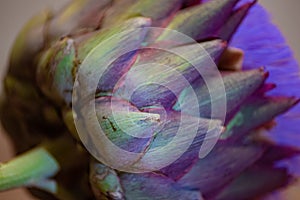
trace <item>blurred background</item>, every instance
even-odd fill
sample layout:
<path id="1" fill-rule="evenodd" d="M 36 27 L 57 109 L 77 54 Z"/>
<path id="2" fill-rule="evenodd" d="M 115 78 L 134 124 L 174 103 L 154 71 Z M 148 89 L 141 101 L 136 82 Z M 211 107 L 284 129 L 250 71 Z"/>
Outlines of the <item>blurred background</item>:
<path id="1" fill-rule="evenodd" d="M 57 10 L 69 0 L 0 0 L 0 68 L 0 78 L 1 82 L 6 70 L 8 56 L 12 45 L 17 34 L 27 20 L 39 11 L 43 9 L 52 9 Z M 300 11 L 299 13 L 300 4 L 300 0 L 260 0 L 259 2 L 268 10 L 272 17 L 274 23 L 280 28 L 288 43 L 294 51 L 296 59 L 300 62 Z M 13 149 L 11 148 L 9 140 L 0 126 L 0 163 L 9 160 L 13 155 Z M 8 191 L 9 192 L 0 193 L 0 200 L 30 200 L 35 199 L 28 195 L 23 189 Z M 295 186 L 289 190 L 289 192 L 285 194 L 285 199 L 294 200 L 300 200 L 300 194 L 297 195 L 298 188 Z"/>

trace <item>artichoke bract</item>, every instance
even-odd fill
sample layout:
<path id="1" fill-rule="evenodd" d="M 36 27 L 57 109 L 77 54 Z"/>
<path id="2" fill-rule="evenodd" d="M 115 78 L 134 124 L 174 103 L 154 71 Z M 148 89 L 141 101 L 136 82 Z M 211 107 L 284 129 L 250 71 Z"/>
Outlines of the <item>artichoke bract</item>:
<path id="1" fill-rule="evenodd" d="M 0 115 L 3 126 L 13 141 L 18 156 L 10 161 L 0 165 L 0 191 L 26 186 L 32 194 L 42 199 L 120 199 L 134 200 L 213 199 L 220 200 L 261 198 L 291 184 L 296 177 L 291 163 L 283 162 L 300 154 L 300 150 L 297 146 L 299 140 L 296 117 L 292 118 L 288 115 L 278 116 L 288 111 L 291 116 L 299 114 L 299 91 L 296 86 L 300 84 L 299 71 L 290 51 L 277 29 L 270 22 L 264 10 L 256 1 L 234 0 L 74 0 L 59 12 L 53 13 L 46 11 L 32 18 L 20 33 L 12 49 L 8 71 L 6 75 Z"/>

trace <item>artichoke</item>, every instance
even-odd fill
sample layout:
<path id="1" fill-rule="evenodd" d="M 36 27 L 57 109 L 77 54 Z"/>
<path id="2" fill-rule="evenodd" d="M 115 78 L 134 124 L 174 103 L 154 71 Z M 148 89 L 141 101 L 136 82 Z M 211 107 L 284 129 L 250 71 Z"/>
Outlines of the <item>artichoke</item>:
<path id="1" fill-rule="evenodd" d="M 0 191 L 26 186 L 32 194 L 42 199 L 113 199 L 142 200 L 195 199 L 236 200 L 261 198 L 293 182 L 295 175 L 290 159 L 300 153 L 297 147 L 297 114 L 300 108 L 295 105 L 299 102 L 297 86 L 300 82 L 297 66 L 289 49 L 277 29 L 271 24 L 263 8 L 254 1 L 234 0 L 213 0 L 207 1 L 185 0 L 74 0 L 58 13 L 43 12 L 29 21 L 17 38 L 12 50 L 7 74 L 4 81 L 4 92 L 1 103 L 1 122 L 15 145 L 18 156 L 9 162 L 0 165 Z M 278 116 L 290 110 L 289 114 Z"/>

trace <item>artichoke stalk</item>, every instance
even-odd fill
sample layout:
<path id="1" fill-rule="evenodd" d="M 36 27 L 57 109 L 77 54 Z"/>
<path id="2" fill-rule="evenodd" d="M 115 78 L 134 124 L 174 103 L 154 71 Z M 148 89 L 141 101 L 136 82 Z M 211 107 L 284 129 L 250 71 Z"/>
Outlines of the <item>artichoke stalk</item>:
<path id="1" fill-rule="evenodd" d="M 75 0 L 57 13 L 44 12 L 29 21 L 17 38 L 12 50 L 7 74 L 4 81 L 4 92 L 1 104 L 1 121 L 15 145 L 18 157 L 0 165 L 0 191 L 26 186 L 32 194 L 42 199 L 109 199 L 122 200 L 213 199 L 218 200 L 263 198 L 267 195 L 291 184 L 295 178 L 295 173 L 291 169 L 292 164 L 287 161 L 299 154 L 297 119 L 289 117 L 299 113 L 299 90 L 296 86 L 300 84 L 299 71 L 290 51 L 276 28 L 271 24 L 264 10 L 256 1 L 234 0 L 212 0 L 206 1 L 183 0 Z M 288 114 L 277 117 L 289 110 Z"/>

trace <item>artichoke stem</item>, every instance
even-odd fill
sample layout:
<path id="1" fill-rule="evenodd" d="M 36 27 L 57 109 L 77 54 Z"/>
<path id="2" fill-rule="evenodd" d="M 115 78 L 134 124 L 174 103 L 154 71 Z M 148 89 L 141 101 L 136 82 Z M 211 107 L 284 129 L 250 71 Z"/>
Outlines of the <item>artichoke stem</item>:
<path id="1" fill-rule="evenodd" d="M 60 167 L 56 160 L 45 148 L 41 147 L 37 147 L 25 153 L 6 163 L 0 165 L 0 191 L 8 190 L 19 187 L 35 187 L 54 193 L 56 192 L 57 188 L 56 181 L 49 179 L 57 173 Z"/>

